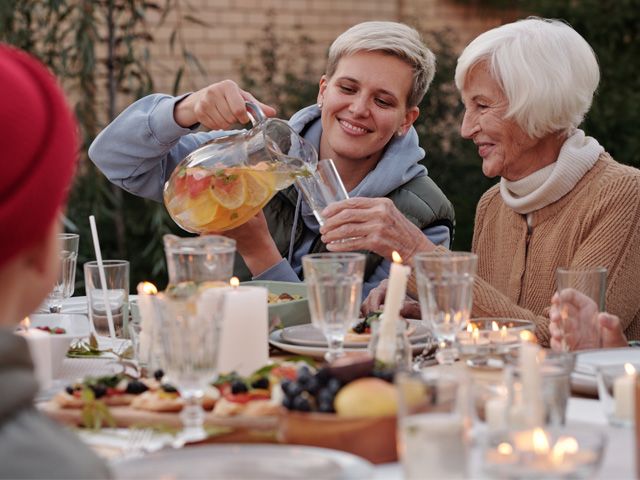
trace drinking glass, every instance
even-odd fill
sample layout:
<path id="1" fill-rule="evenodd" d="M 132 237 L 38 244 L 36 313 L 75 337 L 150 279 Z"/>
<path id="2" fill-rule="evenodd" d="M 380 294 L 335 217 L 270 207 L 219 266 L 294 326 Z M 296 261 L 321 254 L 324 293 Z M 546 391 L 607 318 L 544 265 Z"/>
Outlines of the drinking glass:
<path id="1" fill-rule="evenodd" d="M 69 298 L 74 293 L 76 266 L 79 243 L 79 235 L 71 233 L 62 233 L 57 236 L 59 244 L 59 254 L 60 264 L 58 277 L 53 289 L 48 295 L 46 302 L 48 308 L 51 313 L 60 313 L 63 300 Z"/>
<path id="2" fill-rule="evenodd" d="M 328 348 L 325 358 L 329 363 L 344 354 L 343 349 L 344 338 L 347 328 L 358 318 L 365 263 L 365 255 L 358 253 L 322 253 L 306 255 L 302 259 L 304 275 L 308 290 L 308 299 L 312 322 L 315 327 L 322 331 L 327 340 Z"/>
<path id="3" fill-rule="evenodd" d="M 466 422 L 464 408 L 464 391 L 456 377 L 424 371 L 418 372 L 401 372 L 396 375 L 396 384 L 398 392 L 398 446 L 405 477 L 410 480 L 415 479 L 467 478 L 468 449 L 466 441 Z"/>
<path id="4" fill-rule="evenodd" d="M 204 413 L 201 404 L 204 390 L 208 383 L 214 381 L 217 373 L 221 325 L 225 301 L 225 289 L 204 289 L 190 295 L 183 296 L 161 293 L 152 297 L 155 313 L 154 317 L 158 319 L 161 364 L 169 382 L 176 387 L 185 403 L 184 407 L 180 415 L 184 430 L 178 435 L 178 445 L 201 440 L 207 436 L 203 427 Z"/>
<path id="5" fill-rule="evenodd" d="M 324 223 L 324 218 L 321 213 L 329 204 L 350 198 L 337 171 L 334 163 L 332 159 L 323 159 L 318 162 L 316 171 L 309 175 L 297 177 L 296 183 L 321 227 Z"/>
<path id="6" fill-rule="evenodd" d="M 439 347 L 435 358 L 442 364 L 451 364 L 456 360 L 458 353 L 455 343 L 456 334 L 468 324 L 472 306 L 473 281 L 476 272 L 477 258 L 476 254 L 465 252 L 450 252 L 446 254 L 434 252 L 416 254 L 414 261 L 416 271 L 418 291 L 423 322 L 432 330 L 437 339 Z"/>
<path id="7" fill-rule="evenodd" d="M 97 260 L 84 263 L 84 272 L 89 318 L 97 335 L 109 336 L 110 332 L 108 320 L 107 307 L 110 310 L 114 328 L 115 336 L 122 338 L 128 336 L 128 314 L 129 276 L 129 262 L 125 260 L 103 260 L 105 280 L 106 284 L 102 284 Z"/>
<path id="8" fill-rule="evenodd" d="M 583 349 L 601 348 L 601 329 L 597 319 L 598 313 L 604 311 L 605 307 L 606 282 L 607 270 L 603 267 L 586 267 L 572 269 L 558 268 L 556 272 L 557 290 L 560 295 L 564 290 L 572 289 L 584 295 L 593 301 L 590 308 L 583 308 L 577 311 L 573 302 L 565 301 L 562 294 L 560 298 L 561 323 L 559 327 L 563 333 L 563 347 L 564 351 Z"/>

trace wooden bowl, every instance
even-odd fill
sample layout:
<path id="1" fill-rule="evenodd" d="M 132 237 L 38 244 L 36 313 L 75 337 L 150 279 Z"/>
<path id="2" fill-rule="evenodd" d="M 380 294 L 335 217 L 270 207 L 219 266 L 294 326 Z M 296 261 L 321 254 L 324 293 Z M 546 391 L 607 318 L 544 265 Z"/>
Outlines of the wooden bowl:
<path id="1" fill-rule="evenodd" d="M 360 456 L 375 464 L 385 463 L 397 461 L 396 436 L 396 417 L 344 417 L 333 414 L 315 413 L 287 412 L 281 415 L 277 435 L 278 441 L 282 443 L 315 446 L 340 450 Z"/>

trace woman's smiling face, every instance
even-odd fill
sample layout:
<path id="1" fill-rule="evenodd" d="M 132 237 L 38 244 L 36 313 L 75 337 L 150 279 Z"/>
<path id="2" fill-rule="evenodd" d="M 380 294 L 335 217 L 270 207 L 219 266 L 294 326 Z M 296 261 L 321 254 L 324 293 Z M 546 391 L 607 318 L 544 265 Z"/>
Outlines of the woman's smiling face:
<path id="1" fill-rule="evenodd" d="M 321 143 L 322 157 L 348 161 L 359 160 L 368 160 L 377 163 L 387 143 L 398 133 L 404 135 L 418 116 L 420 110 L 416 107 L 407 107 L 407 100 L 413 81 L 413 72 L 411 66 L 398 58 L 384 53 L 362 51 L 341 58 L 335 72 L 331 78 L 321 77 L 318 102 L 322 104 L 322 124 L 323 130 Z"/>

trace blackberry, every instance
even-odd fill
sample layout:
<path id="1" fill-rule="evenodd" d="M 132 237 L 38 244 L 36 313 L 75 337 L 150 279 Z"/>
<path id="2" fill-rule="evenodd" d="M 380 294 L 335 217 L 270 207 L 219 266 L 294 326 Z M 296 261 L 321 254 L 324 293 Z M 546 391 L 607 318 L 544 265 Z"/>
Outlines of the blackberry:
<path id="1" fill-rule="evenodd" d="M 171 385 L 169 384 L 163 384 L 161 387 L 164 392 L 169 393 L 177 393 L 177 389 Z"/>
<path id="2" fill-rule="evenodd" d="M 247 386 L 243 381 L 239 380 L 234 380 L 231 384 L 231 393 L 234 394 L 244 393 L 248 392 L 248 390 Z"/>
<path id="3" fill-rule="evenodd" d="M 148 390 L 148 387 L 142 382 L 138 380 L 132 380 L 127 383 L 127 386 L 125 392 L 129 394 L 140 394 Z"/>
<path id="4" fill-rule="evenodd" d="M 74 388 L 71 386 L 67 386 L 65 389 L 66 393 L 70 394 L 68 395 L 73 395 L 74 391 Z"/>
<path id="5" fill-rule="evenodd" d="M 91 385 L 90 387 L 94 394 L 95 399 L 98 399 L 106 395 L 107 391 L 106 387 L 102 385 L 98 384 L 99 385 Z"/>
<path id="6" fill-rule="evenodd" d="M 365 332 L 368 327 L 368 325 L 366 319 L 358 323 L 353 327 L 353 331 L 357 334 L 361 334 L 365 333 Z"/>
<path id="7" fill-rule="evenodd" d="M 159 381 L 164 377 L 164 373 L 162 369 L 157 369 L 153 374 L 154 378 L 158 381 Z"/>
<path id="8" fill-rule="evenodd" d="M 255 389 L 268 389 L 270 384 L 268 378 L 264 377 L 260 377 L 260 378 L 251 383 L 251 387 Z"/>

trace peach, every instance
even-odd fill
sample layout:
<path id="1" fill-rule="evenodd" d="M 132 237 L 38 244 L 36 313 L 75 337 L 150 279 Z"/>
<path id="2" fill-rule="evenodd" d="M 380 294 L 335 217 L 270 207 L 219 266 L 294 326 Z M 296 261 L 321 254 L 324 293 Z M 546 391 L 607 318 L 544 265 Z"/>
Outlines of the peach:
<path id="1" fill-rule="evenodd" d="M 397 411 L 397 395 L 395 386 L 381 379 L 370 377 L 358 379 L 344 386 L 337 394 L 334 401 L 334 406 L 337 414 L 341 416 L 379 417 L 396 415 Z"/>

